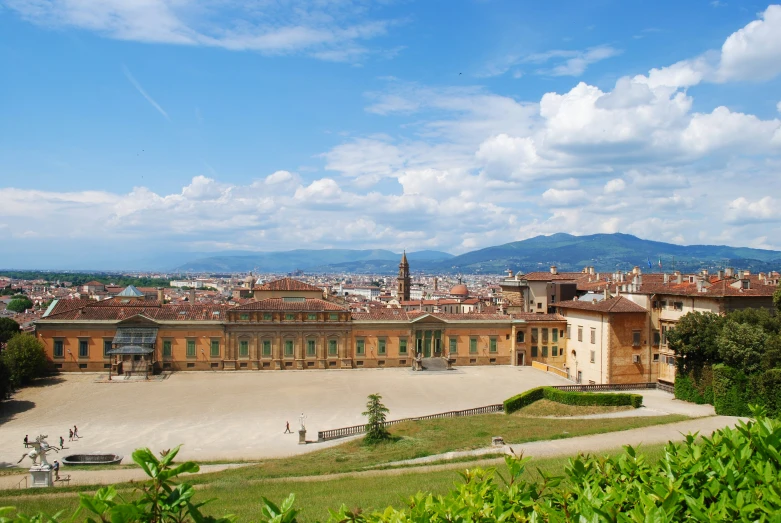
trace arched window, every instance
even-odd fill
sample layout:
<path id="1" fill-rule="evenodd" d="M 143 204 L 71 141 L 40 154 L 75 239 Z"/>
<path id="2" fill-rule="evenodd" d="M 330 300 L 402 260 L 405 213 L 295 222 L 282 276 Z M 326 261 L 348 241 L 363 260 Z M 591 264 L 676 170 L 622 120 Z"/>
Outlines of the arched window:
<path id="1" fill-rule="evenodd" d="M 525 331 L 518 331 L 516 335 L 516 342 L 520 343 L 524 343 L 525 341 Z"/>

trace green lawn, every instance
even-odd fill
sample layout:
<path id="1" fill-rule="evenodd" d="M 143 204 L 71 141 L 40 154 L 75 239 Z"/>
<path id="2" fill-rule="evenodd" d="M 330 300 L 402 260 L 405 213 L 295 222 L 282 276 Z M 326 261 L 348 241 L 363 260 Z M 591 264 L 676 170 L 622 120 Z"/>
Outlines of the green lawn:
<path id="1" fill-rule="evenodd" d="M 360 507 L 364 510 L 378 509 L 390 505 L 402 507 L 408 497 L 419 491 L 443 493 L 451 489 L 460 480 L 459 471 L 477 466 L 494 467 L 502 474 L 506 469 L 505 465 L 481 461 L 463 463 L 458 469 L 426 472 L 413 470 L 395 471 L 384 471 L 376 476 L 348 477 L 324 481 L 272 480 L 240 481 L 229 471 L 201 476 L 197 499 L 202 500 L 218 498 L 207 506 L 205 513 L 212 515 L 236 514 L 240 521 L 255 521 L 259 514 L 259 502 L 262 496 L 279 503 L 292 492 L 296 494 L 296 507 L 302 510 L 299 521 L 306 522 L 322 520 L 328 518 L 328 509 L 336 509 L 343 503 L 352 508 Z M 77 493 L 58 495 L 28 495 L 0 500 L 0 505 L 13 505 L 26 514 L 42 511 L 52 514 L 63 508 L 69 516 L 77 505 Z M 535 480 L 539 478 L 538 468 L 549 474 L 561 475 L 570 457 L 558 457 L 532 460 L 527 466 L 524 479 Z M 663 453 L 663 445 L 642 447 L 642 452 L 650 459 L 657 460 Z M 619 454 L 621 449 L 600 454 Z M 132 497 L 132 492 L 125 490 L 122 495 Z"/>
<path id="2" fill-rule="evenodd" d="M 546 399 L 541 399 L 517 411 L 516 414 L 521 416 L 536 417 L 540 417 L 553 416 L 558 417 L 579 416 L 608 413 L 630 410 L 634 410 L 633 406 L 579 406 L 563 404 Z"/>

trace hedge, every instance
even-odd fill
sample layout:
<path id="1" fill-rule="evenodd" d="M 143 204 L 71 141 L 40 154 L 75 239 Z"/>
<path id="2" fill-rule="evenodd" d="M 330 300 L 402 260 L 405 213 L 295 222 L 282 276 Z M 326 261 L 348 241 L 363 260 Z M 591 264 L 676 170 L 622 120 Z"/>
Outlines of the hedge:
<path id="1" fill-rule="evenodd" d="M 505 413 L 510 414 L 542 399 L 546 399 L 559 403 L 578 406 L 630 406 L 637 408 L 642 407 L 642 396 L 637 394 L 613 393 L 594 393 L 570 391 L 564 391 L 551 387 L 538 387 L 505 400 L 503 404 Z"/>
<path id="2" fill-rule="evenodd" d="M 748 376 L 741 371 L 723 364 L 713 366 L 714 408 L 718 415 L 747 416 L 751 414 L 749 405 L 763 406 L 768 416 L 777 417 L 781 415 L 781 369 L 773 369 L 760 373 Z"/>
<path id="3" fill-rule="evenodd" d="M 674 387 L 674 395 L 676 399 L 698 404 L 713 404 L 714 400 L 713 381 L 713 371 L 711 366 L 706 366 L 701 369 L 685 374 L 677 374 Z"/>

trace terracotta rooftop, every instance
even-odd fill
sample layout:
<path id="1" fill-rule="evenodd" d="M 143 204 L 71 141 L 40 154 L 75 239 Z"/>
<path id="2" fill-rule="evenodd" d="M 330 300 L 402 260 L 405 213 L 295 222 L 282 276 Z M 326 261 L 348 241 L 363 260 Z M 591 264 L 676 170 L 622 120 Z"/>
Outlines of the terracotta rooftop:
<path id="1" fill-rule="evenodd" d="M 293 301 L 282 298 L 270 298 L 264 300 L 254 301 L 236 307 L 232 310 L 244 311 L 267 310 L 277 311 L 279 310 L 302 311 L 343 311 L 347 309 L 334 303 L 319 299 L 305 299 Z"/>
<path id="2" fill-rule="evenodd" d="M 290 278 L 284 278 L 282 279 L 268 282 L 260 286 L 253 287 L 253 290 L 266 291 L 312 291 L 323 292 L 322 288 L 318 287 Z"/>
<path id="3" fill-rule="evenodd" d="M 571 309 L 586 310 L 598 312 L 615 313 L 629 313 L 638 312 L 647 313 L 646 309 L 623 296 L 617 296 L 596 302 L 583 300 L 576 300 L 560 302 L 553 304 L 557 307 L 563 309 Z"/>
<path id="4" fill-rule="evenodd" d="M 581 272 L 558 272 L 557 274 L 553 274 L 548 271 L 541 271 L 537 272 L 531 272 L 520 276 L 519 278 L 529 281 L 574 281 L 589 275 Z"/>
<path id="5" fill-rule="evenodd" d="M 524 320 L 528 322 L 543 321 L 566 321 L 565 317 L 559 314 L 549 314 L 525 313 L 514 313 L 510 315 L 513 319 Z"/>
<path id="6" fill-rule="evenodd" d="M 130 318 L 139 315 L 145 316 L 153 320 L 166 321 L 219 321 L 224 320 L 225 312 L 231 308 L 224 305 L 161 305 L 144 306 L 144 302 L 138 302 L 141 306 L 101 306 L 102 302 L 92 302 L 95 304 L 60 312 L 52 312 L 43 320 L 79 320 L 84 321 L 95 320 L 116 321 Z"/>

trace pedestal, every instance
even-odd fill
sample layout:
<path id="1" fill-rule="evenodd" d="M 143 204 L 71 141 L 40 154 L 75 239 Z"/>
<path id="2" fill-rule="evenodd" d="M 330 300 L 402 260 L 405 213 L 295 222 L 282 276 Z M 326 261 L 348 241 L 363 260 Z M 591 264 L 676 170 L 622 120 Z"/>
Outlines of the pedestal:
<path id="1" fill-rule="evenodd" d="M 52 477 L 53 477 L 51 466 L 43 465 L 38 465 L 30 468 L 29 470 L 31 477 L 30 486 L 31 488 L 52 487 L 53 483 Z"/>
<path id="2" fill-rule="evenodd" d="M 307 430 L 303 429 L 298 431 L 299 436 L 299 440 L 298 444 L 300 445 L 304 445 L 307 443 L 306 440 L 306 431 Z"/>

